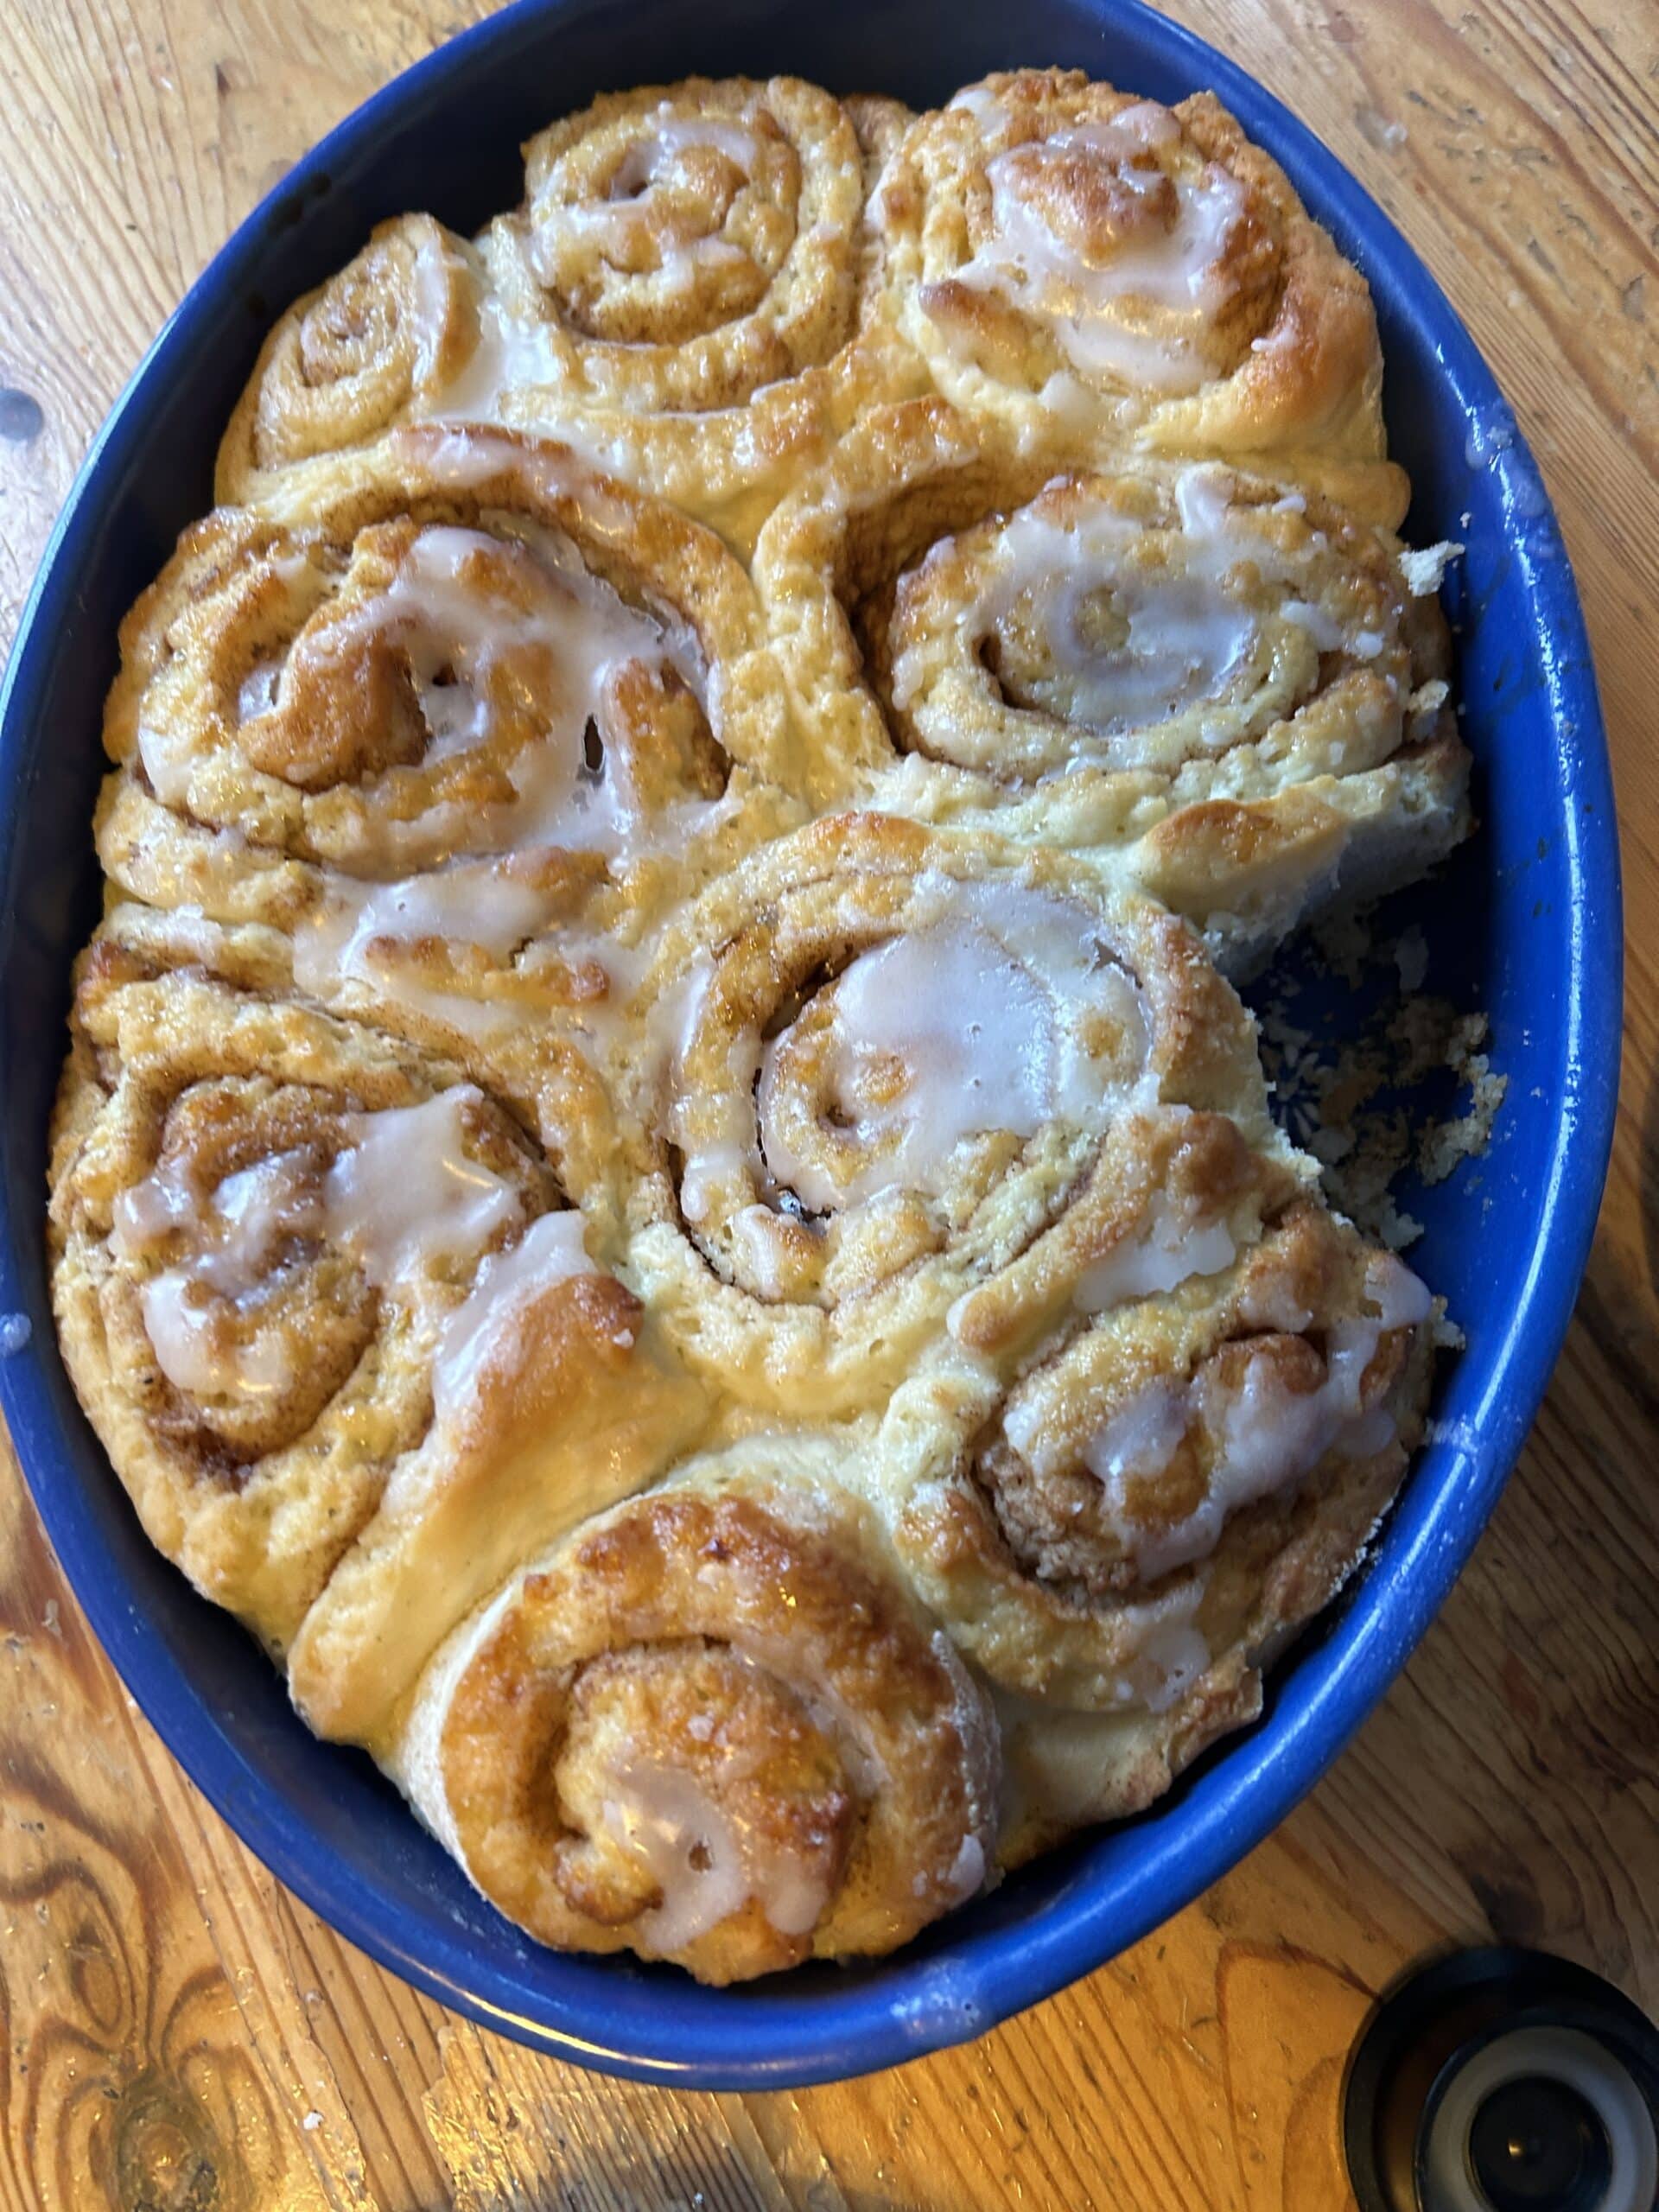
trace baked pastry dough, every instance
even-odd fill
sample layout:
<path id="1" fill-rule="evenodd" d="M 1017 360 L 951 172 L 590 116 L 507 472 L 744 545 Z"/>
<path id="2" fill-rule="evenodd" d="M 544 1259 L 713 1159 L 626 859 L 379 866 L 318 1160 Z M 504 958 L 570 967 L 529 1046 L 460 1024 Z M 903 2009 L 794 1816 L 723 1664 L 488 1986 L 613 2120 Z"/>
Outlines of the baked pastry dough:
<path id="1" fill-rule="evenodd" d="M 392 1761 L 414 1803 L 488 1897 L 544 1942 L 677 1960 L 707 1981 L 729 1982 L 800 1961 L 889 1950 L 982 1886 L 997 1831 L 997 1741 L 988 1704 L 954 1650 L 892 1569 L 878 1526 L 838 1478 L 846 1448 L 832 1439 L 757 1440 L 688 1464 L 671 1485 L 615 1509 L 514 1580 L 442 1650 L 421 1683 Z"/>
<path id="2" fill-rule="evenodd" d="M 1266 1100 L 1247 1017 L 1182 927 L 1149 903 L 1109 891 L 1058 855 L 933 833 L 891 817 L 834 817 L 766 848 L 713 887 L 665 938 L 645 1000 L 635 1109 L 643 1130 L 631 1198 L 630 1272 L 689 1361 L 740 1402 L 798 1414 L 850 1413 L 880 1404 L 968 1288 L 1010 1263 L 1068 1210 L 1128 1114 L 1160 1102 L 1230 1110 L 1257 1142 L 1271 1141 Z"/>
<path id="3" fill-rule="evenodd" d="M 245 499 L 296 462 L 363 446 L 412 413 L 425 412 L 464 371 L 480 344 L 482 270 L 475 251 L 427 215 L 407 215 L 378 226 L 367 246 L 328 283 L 288 309 L 267 340 L 220 445 L 214 491 L 221 504 Z"/>
<path id="4" fill-rule="evenodd" d="M 887 390 L 925 388 L 921 365 L 872 313 L 883 247 L 866 219 L 868 192 L 912 118 L 898 101 L 872 97 L 842 101 L 798 79 L 689 80 L 607 95 L 540 132 L 525 149 L 525 200 L 486 227 L 471 250 L 450 240 L 443 291 L 426 218 L 383 227 L 368 255 L 397 253 L 402 313 L 371 321 L 356 346 L 373 350 L 372 399 L 291 396 L 312 353 L 334 354 L 318 338 L 351 314 L 365 261 L 291 313 L 258 365 L 220 454 L 216 490 L 222 501 L 268 489 L 270 467 L 321 448 L 325 421 L 342 424 L 341 446 L 397 421 L 429 415 L 555 430 L 603 467 L 664 494 L 747 545 L 797 466 L 824 454 L 857 407 Z M 283 445 L 266 424 L 304 421 Z"/>
<path id="5" fill-rule="evenodd" d="M 1009 1776 L 1002 1858 L 1013 1865 L 1082 1822 L 1141 1810 L 1205 1745 L 1260 1710 L 1261 1669 L 1351 1573 L 1418 1438 L 1433 1343 L 1430 1294 L 1403 1264 L 1328 1216 L 1283 1161 L 1251 1155 L 1225 1119 L 1164 1112 L 1122 1134 L 1127 1159 L 1103 1217 L 1082 1205 L 1021 1264 L 957 1307 L 948 1341 L 895 1395 L 875 1454 L 899 1548 L 921 1593 L 998 1691 Z"/>
<path id="6" fill-rule="evenodd" d="M 423 426 L 399 431 L 362 454 L 290 471 L 259 509 L 222 509 L 192 531 L 123 626 L 123 665 L 105 715 L 105 747 L 118 765 L 99 805 L 99 851 L 111 880 L 133 896 L 280 932 L 296 989 L 509 1075 L 520 1092 L 546 1080 L 546 1032 L 603 1058 L 654 918 L 696 881 L 798 812 L 784 786 L 806 783 L 752 587 L 718 540 L 677 512 L 600 477 L 564 448 L 510 434 Z"/>
<path id="7" fill-rule="evenodd" d="M 884 308 L 925 357 L 940 390 L 965 408 L 1005 423 L 1026 444 L 1045 444 L 1057 428 L 1155 454 L 1210 454 L 1327 488 L 1371 518 L 1397 525 L 1408 503 L 1404 474 L 1384 459 L 1380 347 L 1365 282 L 1305 210 L 1287 177 L 1211 93 L 1198 92 L 1170 109 L 1072 72 L 1028 71 L 989 76 L 913 127 L 883 176 L 874 216 L 886 244 Z"/>
<path id="8" fill-rule="evenodd" d="M 1316 1169 L 1274 1126 L 1251 1020 L 1230 984 L 1314 909 L 1411 880 L 1469 828 L 1438 578 L 1455 547 L 1413 554 L 1394 536 L 1407 488 L 1383 451 L 1376 332 L 1363 283 L 1212 99 L 1165 110 L 1071 73 L 1029 72 L 973 86 L 938 113 L 741 78 L 608 94 L 531 142 L 524 200 L 468 244 L 423 214 L 397 219 L 272 332 L 220 450 L 218 498 L 124 624 L 96 825 L 106 911 L 79 966 L 53 1144 L 48 1237 L 59 1334 L 73 1382 L 155 1542 L 266 1643 L 314 1729 L 370 1751 L 487 1898 L 544 1942 L 674 1961 L 710 1982 L 892 1948 L 1079 1825 L 1142 1809 L 1201 1749 L 1257 1713 L 1264 1669 L 1355 1570 L 1422 1429 L 1440 1309 L 1414 1275 L 1324 1207 Z"/>
<path id="9" fill-rule="evenodd" d="M 613 1495 L 649 1477 L 701 1414 L 696 1396 L 639 1346 L 640 1303 L 588 1248 L 604 1242 L 602 1192 L 588 1192 L 600 1228 L 593 1231 L 537 1144 L 462 1072 L 359 1025 L 229 985 L 200 968 L 156 972 L 114 938 L 99 938 L 83 962 L 55 1139 L 50 1234 L 55 1313 L 73 1379 L 154 1541 L 209 1594 L 242 1615 L 278 1654 L 387 1492 L 469 1484 L 486 1515 L 512 1491 L 512 1457 L 545 1402 L 550 1344 L 571 1396 L 561 1413 L 567 1461 L 539 1453 L 543 1483 L 594 1485 L 582 1455 L 600 1458 Z M 457 1553 L 444 1571 L 464 1580 L 469 1564 Z"/>
<path id="10" fill-rule="evenodd" d="M 1312 911 L 1375 895 L 1426 870 L 1466 833 L 1468 762 L 1448 701 L 1449 639 L 1436 597 L 1440 564 L 1319 497 L 1208 462 L 1103 473 L 1080 457 L 1059 467 L 1060 448 L 1024 454 L 1002 433 L 932 397 L 872 410 L 783 504 L 763 531 L 753 566 L 799 719 L 817 732 L 826 779 L 873 805 L 1118 858 L 1128 876 L 1202 926 L 1225 967 L 1244 973 Z"/>

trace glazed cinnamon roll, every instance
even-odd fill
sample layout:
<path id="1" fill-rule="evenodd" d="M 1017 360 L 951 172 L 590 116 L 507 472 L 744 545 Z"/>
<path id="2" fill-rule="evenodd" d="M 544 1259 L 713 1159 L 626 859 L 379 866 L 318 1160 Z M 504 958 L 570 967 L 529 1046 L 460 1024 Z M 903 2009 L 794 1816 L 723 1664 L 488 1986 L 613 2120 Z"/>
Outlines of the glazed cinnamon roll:
<path id="1" fill-rule="evenodd" d="M 602 1057 L 632 978 L 631 952 L 656 909 L 790 814 L 778 781 L 795 773 L 782 696 L 749 583 L 712 536 L 677 514 L 595 476 L 563 449 L 499 432 L 461 434 L 427 428 L 403 431 L 354 461 L 293 472 L 259 510 L 222 510 L 192 531 L 123 628 L 123 667 L 106 711 L 105 746 L 118 764 L 99 810 L 99 851 L 112 880 L 137 899 L 276 929 L 289 943 L 295 988 L 469 1058 L 531 1053 L 533 1090 L 554 1030 Z"/>
<path id="2" fill-rule="evenodd" d="M 953 1316 L 954 1343 L 898 1394 L 871 1464 L 881 1471 L 898 1543 L 919 1592 L 997 1690 L 1012 1783 L 1001 1853 L 1010 1865 L 1082 1822 L 1141 1810 L 1206 1745 L 1259 1711 L 1262 1669 L 1352 1573 L 1418 1440 L 1433 1352 L 1435 1309 L 1426 1288 L 1394 1255 L 1374 1249 L 1204 1116 L 1147 1134 L 1156 1160 L 1136 1225 L 1047 1255 L 1025 1284 L 1001 1281 Z"/>
<path id="3" fill-rule="evenodd" d="M 868 192 L 909 118 L 895 101 L 840 100 L 798 79 L 688 81 L 607 96 L 544 130 L 527 147 L 525 202 L 487 227 L 479 242 L 494 284 L 480 350 L 436 404 L 447 413 L 552 429 L 575 440 L 607 468 L 677 501 L 745 546 L 794 469 L 823 453 L 860 404 L 888 390 L 923 388 L 921 365 L 871 316 L 882 247 L 866 221 Z"/>
<path id="4" fill-rule="evenodd" d="M 878 1529 L 837 1481 L 840 1443 L 759 1438 L 685 1467 L 671 1485 L 616 1509 L 514 1580 L 449 1642 L 429 1669 L 391 1763 L 414 1803 L 486 1897 L 543 1942 L 675 1960 L 705 1981 L 728 1983 L 816 1957 L 887 1951 L 981 1888 L 994 1850 L 998 1789 L 995 1729 L 982 1693 L 889 1566 Z"/>
<path id="5" fill-rule="evenodd" d="M 222 505 L 244 502 L 270 486 L 282 471 L 297 462 L 364 446 L 406 417 L 426 410 L 462 374 L 479 345 L 482 272 L 474 251 L 427 215 L 410 214 L 378 225 L 363 251 L 320 289 L 295 304 L 271 331 L 226 433 L 216 465 L 215 496 Z"/>
<path id="6" fill-rule="evenodd" d="M 221 501 L 261 497 L 295 460 L 354 447 L 397 423 L 429 417 L 515 425 L 573 442 L 594 464 L 712 521 L 745 550 L 796 468 L 827 452 L 836 433 L 873 397 L 926 389 L 922 362 L 875 311 L 886 248 L 866 217 L 870 191 L 912 118 L 898 101 L 871 96 L 841 100 L 799 79 L 688 81 L 607 95 L 541 131 L 526 148 L 525 199 L 466 246 L 423 216 L 383 226 L 357 261 L 286 316 L 267 345 L 221 448 L 216 482 Z"/>
<path id="7" fill-rule="evenodd" d="M 292 1002 L 236 989 L 197 969 L 154 974 L 126 947 L 99 938 L 82 964 L 72 1054 L 54 1125 L 51 1234 L 54 1304 L 65 1355 L 78 1391 L 153 1541 L 207 1593 L 238 1613 L 279 1652 L 389 1489 L 434 1494 L 490 1478 L 511 1500 L 511 1450 L 539 1451 L 557 1476 L 558 1413 L 541 1364 L 550 1340 L 586 1382 L 568 1404 L 569 1440 L 616 1455 L 600 1481 L 611 1497 L 651 1474 L 668 1432 L 686 1433 L 685 1392 L 635 1351 L 642 1308 L 588 1245 L 602 1242 L 523 1127 L 456 1069 L 369 1029 Z"/>
<path id="8" fill-rule="evenodd" d="M 1060 1217 L 1131 1116 L 1162 1101 L 1232 1113 L 1265 1144 L 1270 1128 L 1248 1018 L 1182 925 L 1049 855 L 937 834 L 892 818 L 825 818 L 723 878 L 666 938 L 647 995 L 635 1110 L 640 1123 L 629 1265 L 688 1361 L 742 1401 L 807 1414 L 877 1406 L 963 1292 L 1016 1257 Z"/>
<path id="9" fill-rule="evenodd" d="M 875 216 L 886 240 L 886 303 L 948 397 L 1002 423 L 1026 442 L 1046 443 L 1054 427 L 1154 454 L 1210 454 L 1330 489 L 1368 517 L 1397 525 L 1406 508 L 1405 478 L 1386 462 L 1380 403 L 1382 360 L 1366 283 L 1305 211 L 1284 174 L 1209 92 L 1166 108 L 1072 72 L 1031 71 L 989 77 L 914 126 L 884 175 Z"/>
<path id="10" fill-rule="evenodd" d="M 1110 474 L 1025 454 L 936 399 L 875 411 L 783 505 L 763 531 L 754 568 L 800 721 L 820 732 L 826 772 L 882 806 L 1088 851 L 1112 850 L 1147 891 L 1202 925 L 1227 964 L 1242 970 L 1319 905 L 1372 896 L 1425 871 L 1467 831 L 1467 760 L 1448 701 L 1449 640 L 1435 594 L 1446 547 L 1422 556 L 1323 499 L 1208 463 Z"/>

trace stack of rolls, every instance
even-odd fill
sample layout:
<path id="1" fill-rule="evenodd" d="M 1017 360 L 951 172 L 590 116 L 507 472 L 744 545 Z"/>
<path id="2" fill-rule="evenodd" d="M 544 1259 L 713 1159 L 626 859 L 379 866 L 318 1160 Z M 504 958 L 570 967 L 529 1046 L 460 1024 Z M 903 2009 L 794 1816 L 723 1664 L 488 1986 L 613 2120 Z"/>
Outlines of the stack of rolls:
<path id="1" fill-rule="evenodd" d="M 1271 162 L 1207 94 L 1169 110 L 1071 73 L 995 76 L 928 115 L 785 79 L 693 81 L 605 96 L 530 143 L 524 202 L 468 241 L 410 213 L 276 325 L 223 440 L 217 497 L 124 625 L 95 834 L 109 897 L 77 978 L 52 1154 L 49 1239 L 60 1344 L 76 1389 L 154 1542 L 264 1642 L 317 1732 L 368 1748 L 486 1897 L 548 1944 L 671 1961 L 711 1983 L 893 1948 L 1079 1826 L 1144 1808 L 1203 1748 L 1259 1711 L 1263 1669 L 1354 1572 L 1421 1437 L 1441 1307 L 1406 1266 L 1334 1215 L 1271 1115 L 1252 1021 L 1233 988 L 1307 917 L 1421 877 L 1470 827 L 1439 580 L 1453 548 L 1408 549 L 1368 290 Z"/>

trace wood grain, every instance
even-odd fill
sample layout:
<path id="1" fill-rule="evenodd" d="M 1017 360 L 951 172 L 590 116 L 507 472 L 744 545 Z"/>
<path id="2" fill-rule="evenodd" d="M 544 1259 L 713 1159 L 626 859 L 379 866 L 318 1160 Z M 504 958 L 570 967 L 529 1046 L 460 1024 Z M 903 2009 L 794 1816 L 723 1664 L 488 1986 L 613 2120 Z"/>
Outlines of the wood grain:
<path id="1" fill-rule="evenodd" d="M 1613 1176 L 1579 1316 L 1538 1428 L 1475 1560 L 1397 1688 L 1313 1798 L 1243 1866 L 1130 1955 L 968 2050 L 840 2087 L 750 2098 L 670 2094 L 589 2078 L 475 2030 L 377 1970 L 279 1889 L 197 1797 L 118 1686 L 54 1568 L 8 1456 L 0 1475 L 0 2212 L 99 2207 L 195 2212 L 455 2211 L 965 2212 L 1011 2206 L 1326 2212 L 1346 2202 L 1335 2135 L 1341 2059 L 1375 1993 L 1428 1947 L 1489 1935 L 1545 1943 L 1595 1965 L 1659 2010 L 1659 1529 L 1654 1474 L 1659 1363 L 1659 754 L 1649 735 L 1659 683 L 1658 16 L 1614 0 L 1397 0 L 1387 9 L 1297 0 L 1186 0 L 1173 11 L 1261 74 L 1345 160 L 1424 254 L 1500 372 L 1556 499 L 1587 604 L 1618 777 L 1630 934 L 1626 1067 Z M 20 0 L 0 29 L 8 125 L 0 149 L 0 634 L 9 637 L 53 514 L 102 414 L 151 333 L 232 226 L 334 120 L 481 10 L 460 0 Z"/>

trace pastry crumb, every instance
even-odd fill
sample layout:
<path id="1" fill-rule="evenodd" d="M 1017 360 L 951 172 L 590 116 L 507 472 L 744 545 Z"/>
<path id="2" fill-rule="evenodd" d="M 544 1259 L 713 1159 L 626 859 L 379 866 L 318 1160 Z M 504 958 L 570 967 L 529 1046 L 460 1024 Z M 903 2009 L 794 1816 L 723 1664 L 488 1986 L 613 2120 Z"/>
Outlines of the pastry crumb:
<path id="1" fill-rule="evenodd" d="M 1392 1185 L 1408 1171 L 1432 1186 L 1487 1150 L 1507 1092 L 1509 1078 L 1493 1070 L 1486 1049 L 1490 1026 L 1484 1012 L 1461 1012 L 1447 1000 L 1424 992 L 1430 949 L 1415 923 L 1388 940 L 1376 938 L 1369 914 L 1351 912 L 1331 917 L 1313 933 L 1316 955 L 1322 969 L 1354 990 L 1392 967 L 1395 987 L 1357 1038 L 1323 1037 L 1287 1015 L 1282 998 L 1261 1010 L 1259 1026 L 1262 1058 L 1281 1118 L 1294 1141 L 1319 1163 L 1325 1197 L 1363 1231 L 1396 1253 L 1408 1249 L 1424 1233 L 1421 1223 L 1396 1202 Z M 1437 1114 L 1415 1109 L 1409 1093 L 1449 1076 L 1454 1094 L 1450 1108 Z"/>
<path id="2" fill-rule="evenodd" d="M 1443 541 L 1434 546 L 1421 549 L 1402 549 L 1398 563 L 1409 590 L 1414 597 L 1427 597 L 1440 591 L 1446 567 L 1465 550 L 1459 543 Z"/>

